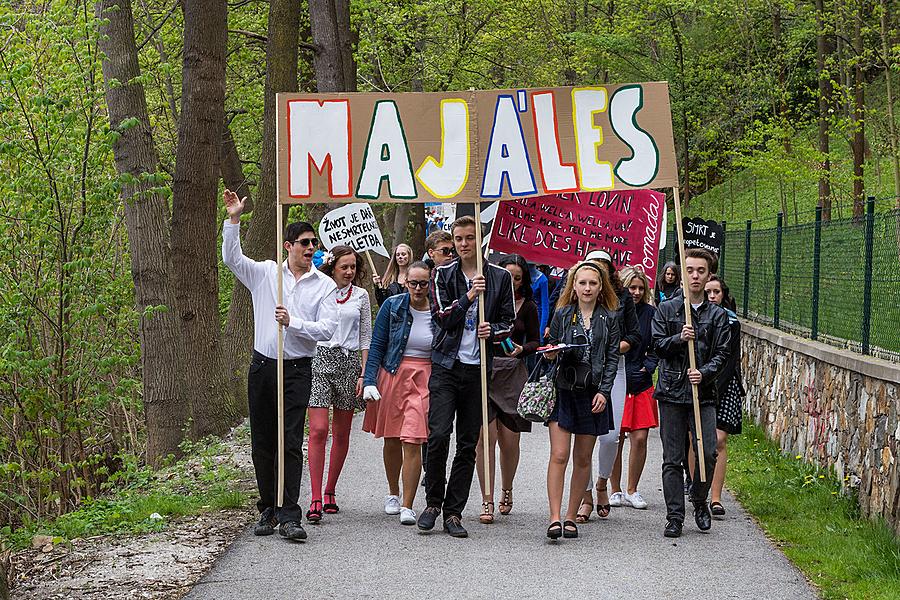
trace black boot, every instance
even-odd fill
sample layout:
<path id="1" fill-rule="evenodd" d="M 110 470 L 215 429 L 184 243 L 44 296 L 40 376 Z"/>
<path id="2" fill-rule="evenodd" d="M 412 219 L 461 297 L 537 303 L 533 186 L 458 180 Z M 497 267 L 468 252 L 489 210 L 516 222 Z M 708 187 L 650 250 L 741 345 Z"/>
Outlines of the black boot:
<path id="1" fill-rule="evenodd" d="M 711 527 L 712 519 L 708 504 L 704 501 L 694 503 L 694 516 L 696 524 L 701 531 L 708 531 Z"/>
<path id="2" fill-rule="evenodd" d="M 254 528 L 254 535 L 259 536 L 265 536 L 272 535 L 276 526 L 278 525 L 278 521 L 275 515 L 275 511 L 271 508 L 268 508 L 261 513 L 259 521 Z"/>

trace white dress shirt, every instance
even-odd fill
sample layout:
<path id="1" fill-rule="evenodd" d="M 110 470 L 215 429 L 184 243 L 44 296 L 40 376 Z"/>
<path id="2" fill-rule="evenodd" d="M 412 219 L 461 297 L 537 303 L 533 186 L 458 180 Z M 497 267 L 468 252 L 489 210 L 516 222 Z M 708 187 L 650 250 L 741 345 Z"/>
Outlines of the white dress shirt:
<path id="1" fill-rule="evenodd" d="M 298 279 L 290 272 L 286 259 L 281 266 L 283 277 L 283 303 L 291 316 L 284 340 L 284 356 L 287 360 L 315 356 L 316 342 L 331 339 L 337 326 L 336 316 L 330 308 L 333 304 L 334 281 L 311 265 L 310 270 Z M 275 308 L 277 303 L 278 267 L 274 260 L 257 262 L 243 255 L 240 244 L 239 225 L 226 220 L 223 227 L 222 257 L 225 264 L 251 293 L 254 316 L 254 350 L 270 358 L 277 358 L 278 330 L 279 325 L 275 319 Z"/>
<path id="2" fill-rule="evenodd" d="M 348 351 L 368 350 L 371 342 L 372 330 L 371 307 L 368 292 L 363 288 L 356 286 L 352 286 L 352 292 L 346 302 L 337 303 L 338 298 L 342 300 L 347 297 L 348 287 L 336 289 L 327 297 L 326 302 L 330 311 L 334 311 L 337 316 L 337 327 L 335 333 L 329 340 L 320 342 L 318 345 L 330 348 L 341 348 Z"/>

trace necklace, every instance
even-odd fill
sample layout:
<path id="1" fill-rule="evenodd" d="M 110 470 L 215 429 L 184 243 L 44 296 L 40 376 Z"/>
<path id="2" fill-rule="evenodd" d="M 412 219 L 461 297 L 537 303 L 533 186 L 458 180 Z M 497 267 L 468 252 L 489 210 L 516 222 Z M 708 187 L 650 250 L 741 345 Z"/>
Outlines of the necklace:
<path id="1" fill-rule="evenodd" d="M 336 298 L 336 303 L 341 305 L 346 303 L 350 298 L 352 294 L 353 290 L 353 285 L 351 284 L 348 288 L 346 294 L 343 298 L 340 297 Z M 341 293 L 337 290 L 338 295 Z"/>

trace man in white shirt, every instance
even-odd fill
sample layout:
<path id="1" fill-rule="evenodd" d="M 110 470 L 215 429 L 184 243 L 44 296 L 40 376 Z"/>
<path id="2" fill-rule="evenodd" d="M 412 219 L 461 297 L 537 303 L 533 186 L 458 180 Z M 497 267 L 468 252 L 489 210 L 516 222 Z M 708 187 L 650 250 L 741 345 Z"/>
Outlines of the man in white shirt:
<path id="1" fill-rule="evenodd" d="M 301 524 L 302 512 L 298 504 L 303 462 L 302 446 L 306 413 L 311 391 L 311 363 L 318 341 L 330 340 L 338 323 L 324 301 L 337 288 L 333 280 L 316 270 L 312 263 L 312 256 L 317 247 L 316 233 L 310 224 L 303 222 L 292 223 L 286 227 L 284 247 L 288 256 L 280 266 L 271 260 L 257 262 L 243 255 L 240 244 L 240 216 L 244 208 L 244 199 L 239 200 L 235 192 L 225 189 L 224 200 L 229 219 L 224 222 L 222 256 L 225 264 L 251 293 L 254 313 L 254 349 L 248 377 L 248 390 L 252 456 L 260 498 L 257 504 L 261 519 L 253 531 L 257 535 L 271 535 L 278 523 L 280 535 L 293 540 L 302 540 L 308 537 Z M 286 328 L 284 343 L 284 496 L 282 507 L 276 507 L 278 418 L 277 411 L 277 353 L 279 324 Z M 277 303 L 278 268 L 282 269 L 284 305 Z"/>

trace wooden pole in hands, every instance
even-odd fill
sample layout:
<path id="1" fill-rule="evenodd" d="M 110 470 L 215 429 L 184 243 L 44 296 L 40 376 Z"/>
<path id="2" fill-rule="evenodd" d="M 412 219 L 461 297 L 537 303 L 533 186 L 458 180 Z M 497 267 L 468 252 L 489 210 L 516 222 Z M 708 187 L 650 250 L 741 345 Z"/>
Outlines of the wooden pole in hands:
<path id="1" fill-rule="evenodd" d="M 278 445 L 277 468 L 277 489 L 276 504 L 279 508 L 283 506 L 284 490 L 284 465 L 285 447 L 284 424 L 284 365 L 283 360 L 284 338 L 284 328 L 280 323 L 278 329 L 277 362 L 277 440 Z M 283 211 L 281 202 L 276 202 L 276 235 L 278 247 L 277 254 L 277 304 L 283 304 L 283 271 L 282 267 L 283 233 L 282 229 Z"/>
<path id="2" fill-rule="evenodd" d="M 369 250 L 365 250 L 364 253 L 367 259 L 369 267 L 371 271 L 372 276 L 377 276 L 377 271 Z M 381 287 L 379 284 L 377 287 Z"/>
<path id="3" fill-rule="evenodd" d="M 484 476 L 484 494 L 488 495 L 491 488 L 490 469 L 490 454 L 487 386 L 487 340 L 479 337 L 481 393 L 483 418 L 482 425 Z M 484 262 L 482 246 L 482 238 L 481 209 L 480 202 L 475 202 L 475 221 L 477 270 L 480 275 L 484 275 Z M 485 323 L 484 293 L 478 299 L 478 324 Z"/>
<path id="4" fill-rule="evenodd" d="M 679 248 L 681 279 L 685 311 L 685 323 L 688 327 L 692 325 L 691 303 L 687 278 L 684 239 L 679 189 L 676 185 L 673 189 L 674 195 L 675 217 Z M 692 391 L 697 449 L 700 471 L 699 476 L 701 482 L 706 483 L 706 470 L 703 445 L 702 430 L 698 388 L 697 384 L 691 384 Z M 688 340 L 688 356 L 690 369 L 696 369 L 695 345 L 693 340 Z"/>

